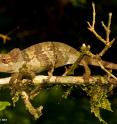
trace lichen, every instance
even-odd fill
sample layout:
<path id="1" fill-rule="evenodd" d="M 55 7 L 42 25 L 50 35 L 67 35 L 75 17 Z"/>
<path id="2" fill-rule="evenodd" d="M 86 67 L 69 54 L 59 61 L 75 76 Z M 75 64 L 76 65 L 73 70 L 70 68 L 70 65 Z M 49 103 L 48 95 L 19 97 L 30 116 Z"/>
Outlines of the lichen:
<path id="1" fill-rule="evenodd" d="M 112 112 L 111 105 L 111 104 L 108 99 L 107 96 L 108 98 L 108 92 L 109 94 L 111 85 L 107 84 L 102 84 L 98 82 L 97 84 L 90 84 L 83 86 L 82 85 L 82 89 L 86 91 L 87 95 L 90 96 L 91 112 L 94 113 L 94 114 L 100 121 L 101 122 L 104 124 L 107 124 L 102 118 L 100 114 L 100 109 L 104 109 Z"/>

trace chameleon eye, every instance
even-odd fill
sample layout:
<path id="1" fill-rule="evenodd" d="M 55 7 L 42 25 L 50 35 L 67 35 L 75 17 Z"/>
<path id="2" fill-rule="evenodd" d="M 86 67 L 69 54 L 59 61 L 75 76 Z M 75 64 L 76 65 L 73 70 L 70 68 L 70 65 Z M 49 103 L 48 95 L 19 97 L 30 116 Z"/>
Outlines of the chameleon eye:
<path id="1" fill-rule="evenodd" d="M 2 60 L 2 62 L 6 64 L 7 62 L 5 58 L 0 59 Z"/>
<path id="2" fill-rule="evenodd" d="M 10 58 L 8 57 L 4 57 L 4 55 L 1 59 L 1 60 L 4 64 L 8 64 L 10 62 Z"/>

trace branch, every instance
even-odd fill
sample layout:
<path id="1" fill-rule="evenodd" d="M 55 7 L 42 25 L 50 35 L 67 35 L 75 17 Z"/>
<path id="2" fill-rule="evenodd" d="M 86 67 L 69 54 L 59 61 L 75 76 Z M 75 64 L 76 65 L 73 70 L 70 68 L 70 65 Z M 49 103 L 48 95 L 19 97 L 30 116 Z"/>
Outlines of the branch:
<path id="1" fill-rule="evenodd" d="M 90 76 L 89 78 L 89 82 L 85 82 L 85 78 L 84 80 L 83 76 L 50 76 L 52 77 L 48 76 L 40 75 L 38 76 L 37 76 L 33 79 L 33 83 L 36 85 L 42 84 L 46 82 L 48 84 L 67 84 L 78 85 L 87 84 L 85 83 L 90 84 L 94 84 L 100 81 L 100 83 L 105 84 L 112 84 L 117 85 L 117 80 L 113 78 L 106 79 L 104 76 Z M 7 77 L 9 78 L 4 78 L 0 79 L 0 83 L 1 87 L 3 85 L 8 85 L 9 83 L 9 81 L 11 77 Z M 23 79 L 24 83 L 26 80 L 27 79 Z"/>

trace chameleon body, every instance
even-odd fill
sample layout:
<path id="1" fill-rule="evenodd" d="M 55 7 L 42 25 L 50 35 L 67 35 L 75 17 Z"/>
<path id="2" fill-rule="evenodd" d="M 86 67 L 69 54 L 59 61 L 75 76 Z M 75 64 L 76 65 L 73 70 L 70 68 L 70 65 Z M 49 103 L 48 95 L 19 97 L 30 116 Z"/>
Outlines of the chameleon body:
<path id="1" fill-rule="evenodd" d="M 5 54 L 0 54 L 0 72 L 13 73 L 18 72 L 21 67 L 25 64 L 34 72 L 37 73 L 39 73 L 43 71 L 48 70 L 52 68 L 55 68 L 70 64 L 73 64 L 77 59 L 80 55 L 81 53 L 72 47 L 66 44 L 59 42 L 55 42 L 47 41 L 49 42 L 44 42 L 33 45 L 23 50 L 16 48 L 12 50 L 9 53 Z M 86 61 L 88 65 L 89 64 L 96 66 L 99 66 L 98 62 L 93 58 L 90 57 L 86 55 L 86 57 L 84 57 L 80 63 L 82 66 L 83 61 Z M 103 66 L 109 69 L 117 69 L 117 64 L 112 63 L 104 61 L 102 61 Z"/>

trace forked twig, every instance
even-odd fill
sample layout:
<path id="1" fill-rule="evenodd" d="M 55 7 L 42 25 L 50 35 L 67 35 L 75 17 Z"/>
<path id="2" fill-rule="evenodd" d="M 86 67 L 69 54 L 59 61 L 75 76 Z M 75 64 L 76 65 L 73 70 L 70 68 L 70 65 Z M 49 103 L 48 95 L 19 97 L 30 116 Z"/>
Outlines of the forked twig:
<path id="1" fill-rule="evenodd" d="M 95 29 L 95 25 L 96 21 L 95 20 L 96 16 L 95 5 L 96 4 L 92 3 L 93 11 L 93 17 L 92 24 L 89 22 L 87 22 L 89 27 L 88 28 L 96 37 L 98 39 L 105 44 L 105 46 L 103 50 L 99 53 L 99 56 L 103 56 L 105 53 L 111 46 L 115 40 L 114 37 L 110 42 L 110 37 L 109 39 L 111 31 L 110 28 L 112 16 L 112 13 L 109 13 L 108 25 L 106 26 L 102 20 L 101 24 L 102 22 L 102 26 L 105 30 L 106 34 L 106 38 L 104 39 L 101 35 L 97 33 Z"/>
<path id="2" fill-rule="evenodd" d="M 109 36 L 111 32 L 110 28 L 112 16 L 112 13 L 109 13 L 108 25 L 106 26 L 102 20 L 101 22 L 103 27 L 104 27 L 106 34 L 106 42 L 109 43 L 110 41 Z"/>
<path id="3" fill-rule="evenodd" d="M 6 43 L 7 40 L 11 40 L 11 38 L 6 34 L 7 35 L 1 34 L 0 33 L 0 38 L 4 39 L 3 40 L 3 43 Z"/>

